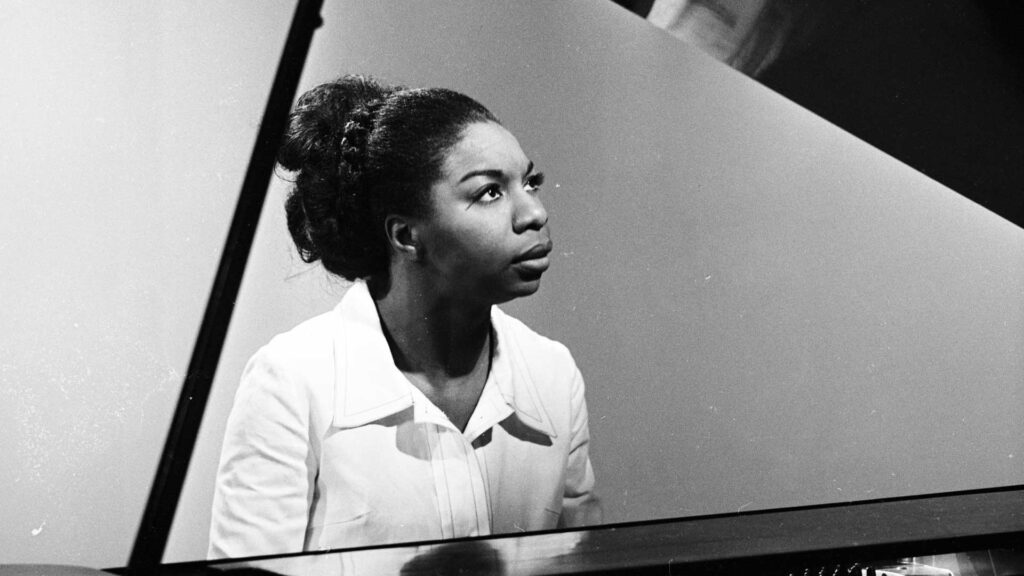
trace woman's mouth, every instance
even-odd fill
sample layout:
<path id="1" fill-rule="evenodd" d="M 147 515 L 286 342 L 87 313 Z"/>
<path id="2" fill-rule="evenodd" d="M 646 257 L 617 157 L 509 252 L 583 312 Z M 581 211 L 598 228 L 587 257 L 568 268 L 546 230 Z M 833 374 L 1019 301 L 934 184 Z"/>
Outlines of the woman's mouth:
<path id="1" fill-rule="evenodd" d="M 552 249 L 552 242 L 548 240 L 530 248 L 516 257 L 513 261 L 515 267 L 527 272 L 541 273 L 547 270 L 550 265 L 550 261 L 548 256 Z"/>

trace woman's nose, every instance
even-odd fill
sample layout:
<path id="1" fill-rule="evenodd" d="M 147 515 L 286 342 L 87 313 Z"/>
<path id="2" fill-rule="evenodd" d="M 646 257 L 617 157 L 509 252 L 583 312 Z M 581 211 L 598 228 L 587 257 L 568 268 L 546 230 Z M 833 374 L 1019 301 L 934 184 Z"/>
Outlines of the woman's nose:
<path id="1" fill-rule="evenodd" d="M 521 190 L 517 196 L 518 196 L 513 217 L 513 230 L 517 233 L 521 233 L 531 229 L 538 230 L 544 227 L 548 220 L 548 215 L 539 197 L 536 193 L 525 190 Z"/>

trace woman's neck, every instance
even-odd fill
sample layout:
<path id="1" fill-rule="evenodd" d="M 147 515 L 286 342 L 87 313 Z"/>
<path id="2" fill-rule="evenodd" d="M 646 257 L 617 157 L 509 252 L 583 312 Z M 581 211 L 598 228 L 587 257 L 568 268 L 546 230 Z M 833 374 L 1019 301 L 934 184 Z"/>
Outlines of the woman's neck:
<path id="1" fill-rule="evenodd" d="M 375 302 L 397 366 L 403 372 L 423 375 L 433 384 L 438 385 L 448 382 L 457 382 L 479 370 L 482 364 L 485 371 L 489 358 L 490 326 L 490 306 L 469 304 L 439 295 L 406 282 L 394 282 L 384 294 L 375 295 Z"/>

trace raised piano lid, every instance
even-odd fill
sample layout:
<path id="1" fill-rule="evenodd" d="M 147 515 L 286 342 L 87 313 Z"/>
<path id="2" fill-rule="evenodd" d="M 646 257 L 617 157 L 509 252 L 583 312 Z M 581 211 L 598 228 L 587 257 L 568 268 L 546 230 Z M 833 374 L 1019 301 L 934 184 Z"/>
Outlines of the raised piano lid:
<path id="1" fill-rule="evenodd" d="M 559 268 L 578 282 L 572 300 L 551 289 L 513 311 L 541 332 L 568 342 L 587 371 L 595 437 L 602 448 L 601 494 L 619 507 L 612 520 L 672 517 L 733 509 L 755 493 L 764 507 L 906 494 L 908 489 L 933 492 L 1020 482 L 1018 406 L 1003 391 L 1019 389 L 1021 367 L 1013 351 L 1020 341 L 1021 231 L 722 66 L 699 57 L 607 3 L 510 4 L 502 10 L 529 32 L 529 42 L 501 41 L 455 53 L 444 36 L 381 52 L 369 29 L 435 30 L 411 20 L 424 16 L 375 6 L 362 22 L 343 9 L 318 38 L 319 49 L 332 57 L 309 73 L 319 79 L 357 65 L 390 78 L 415 77 L 423 55 L 446 45 L 451 51 L 424 82 L 461 87 L 473 62 L 545 62 L 471 91 L 486 102 L 497 102 L 525 141 L 559 141 L 545 155 L 577 192 L 550 197 L 567 254 Z M 440 559 L 505 573 L 564 573 L 689 564 L 764 568 L 767 564 L 841 557 L 869 559 L 1007 545 L 1022 531 L 1019 490 L 870 502 L 615 525 L 579 532 L 406 545 L 240 562 L 176 564 L 177 571 L 245 566 L 285 573 L 399 573 Z M 635 224 L 664 231 L 666 242 L 631 242 L 628 254 L 617 241 L 634 228 L 600 225 L 607 220 L 575 205 L 586 192 L 586 204 Z M 487 30 L 492 14 L 455 2 L 431 2 L 430 22 L 478 22 L 467 29 Z M 608 286 L 607 262 L 615 263 L 624 288 L 646 297 L 660 314 L 640 314 Z M 558 117 L 557 131 L 537 120 L 562 109 L 545 101 L 584 107 L 586 113 Z M 544 85 L 539 99 L 502 97 L 508 85 Z M 645 342 L 615 357 L 607 342 Z M 619 189 L 618 181 L 643 187 L 643 202 Z M 635 462 L 655 463 L 641 482 L 635 476 Z M 601 62 L 600 72 L 571 74 L 589 62 Z M 635 104 L 629 115 L 611 114 L 624 100 Z M 638 429 L 678 443 L 647 442 Z M 597 166 L 573 163 L 591 156 L 603 159 Z M 665 382 L 685 384 L 665 395 Z M 199 506 L 179 516 L 199 518 Z M 715 135 L 694 141 L 686 132 Z M 695 429 L 707 437 L 694 448 Z M 187 535 L 203 527 L 181 525 Z"/>

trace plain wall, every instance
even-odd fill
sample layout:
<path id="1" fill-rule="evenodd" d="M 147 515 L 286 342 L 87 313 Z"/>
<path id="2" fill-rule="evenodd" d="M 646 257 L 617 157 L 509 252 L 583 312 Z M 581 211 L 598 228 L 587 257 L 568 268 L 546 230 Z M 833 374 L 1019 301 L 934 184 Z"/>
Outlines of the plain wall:
<path id="1" fill-rule="evenodd" d="M 292 9 L 290 3 L 262 2 L 256 10 L 251 0 L 150 2 L 13 0 L 0 9 L 0 385 L 0 563 L 39 562 L 106 566 L 123 565 L 127 560 L 193 344 Z"/>
<path id="2" fill-rule="evenodd" d="M 506 307 L 532 327 L 569 345 L 587 380 L 598 482 L 610 522 L 883 497 L 1017 483 L 1023 478 L 1022 428 L 1024 239 L 1016 228 L 610 3 L 574 2 L 473 3 L 469 2 L 328 2 L 301 85 L 305 89 L 345 72 L 366 72 L 409 85 L 439 85 L 463 90 L 493 108 L 549 178 L 545 190 L 557 255 L 538 295 Z M 15 487 L 0 495 L 0 560 L 116 565 L 126 562 L 290 15 L 290 6 L 195 2 L 153 8 L 99 4 L 40 9 L 22 3 L 0 27 L 4 55 L 0 152 L 6 176 L 0 258 L 4 267 L 0 372 L 0 416 L 12 431 L 0 437 L 0 485 Z M 214 474 L 223 426 L 243 364 L 272 335 L 332 306 L 346 286 L 297 260 L 286 235 L 281 205 L 287 186 L 278 180 L 271 188 L 168 550 L 167 561 L 203 558 Z"/>

